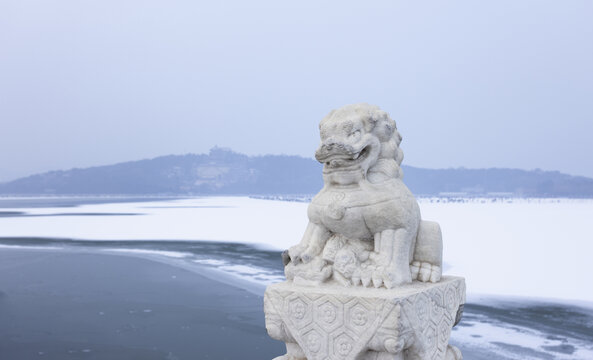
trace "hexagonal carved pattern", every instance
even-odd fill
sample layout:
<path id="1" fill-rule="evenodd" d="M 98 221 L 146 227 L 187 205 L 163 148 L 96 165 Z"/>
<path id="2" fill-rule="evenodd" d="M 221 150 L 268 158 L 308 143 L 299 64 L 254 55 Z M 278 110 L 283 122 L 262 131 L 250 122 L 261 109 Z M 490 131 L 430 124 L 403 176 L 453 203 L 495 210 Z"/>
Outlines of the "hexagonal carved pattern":
<path id="1" fill-rule="evenodd" d="M 445 359 L 448 349 L 448 341 L 458 308 L 465 302 L 465 284 L 463 278 L 445 277 L 441 282 L 434 284 L 415 282 L 409 286 L 391 290 L 377 289 L 360 290 L 328 287 L 312 287 L 300 286 L 287 282 L 269 286 L 265 294 L 264 304 L 266 316 L 266 323 L 270 334 L 273 338 L 292 344 L 290 348 L 300 348 L 308 360 L 343 360 L 366 359 L 367 354 L 386 352 L 394 355 L 400 353 L 404 354 L 405 358 L 438 360 Z"/>
<path id="2" fill-rule="evenodd" d="M 343 304 L 335 298 L 327 296 L 323 296 L 316 300 L 314 306 L 314 318 L 316 319 L 316 323 L 325 331 L 329 333 L 341 326 L 342 326 L 344 317 L 343 312 Z"/>

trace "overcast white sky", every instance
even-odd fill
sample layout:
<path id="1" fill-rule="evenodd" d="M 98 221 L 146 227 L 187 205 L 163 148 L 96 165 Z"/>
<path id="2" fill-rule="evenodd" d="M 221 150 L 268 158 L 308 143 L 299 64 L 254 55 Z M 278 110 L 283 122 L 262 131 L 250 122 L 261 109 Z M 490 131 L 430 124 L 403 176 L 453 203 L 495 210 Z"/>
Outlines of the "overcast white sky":
<path id="1" fill-rule="evenodd" d="M 405 164 L 424 167 L 486 167 L 539 168 L 593 176 L 593 1 L 492 0 L 488 1 L 271 1 L 121 0 L 0 0 L 0 181 L 48 170 L 90 166 L 172 154 L 207 152 L 215 144 L 249 154 L 283 153 L 312 157 L 318 142 L 317 123 L 330 109 L 354 102 L 370 102 L 390 112 L 404 137 Z"/>

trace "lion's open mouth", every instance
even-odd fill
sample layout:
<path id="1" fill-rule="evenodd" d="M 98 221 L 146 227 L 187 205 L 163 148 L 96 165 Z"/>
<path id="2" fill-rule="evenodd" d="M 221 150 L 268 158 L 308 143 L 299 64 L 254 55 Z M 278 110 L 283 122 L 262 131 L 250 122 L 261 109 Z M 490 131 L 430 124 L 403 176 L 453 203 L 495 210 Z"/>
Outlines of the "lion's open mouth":
<path id="1" fill-rule="evenodd" d="M 324 162 L 326 169 L 331 170 L 347 170 L 353 167 L 362 162 L 367 158 L 371 151 L 371 146 L 367 145 L 358 152 L 351 154 L 332 154 L 327 157 Z"/>

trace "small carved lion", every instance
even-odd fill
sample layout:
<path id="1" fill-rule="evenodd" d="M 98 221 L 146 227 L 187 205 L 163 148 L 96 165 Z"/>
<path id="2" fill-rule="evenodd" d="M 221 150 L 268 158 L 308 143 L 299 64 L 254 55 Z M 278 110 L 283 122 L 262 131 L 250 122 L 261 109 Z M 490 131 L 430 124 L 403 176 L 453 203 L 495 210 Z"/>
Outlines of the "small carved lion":
<path id="1" fill-rule="evenodd" d="M 415 198 L 402 180 L 403 175 L 400 165 L 404 155 L 399 146 L 402 139 L 394 122 L 387 113 L 374 106 L 366 104 L 353 104 L 330 112 L 319 124 L 321 143 L 315 154 L 316 159 L 323 164 L 324 187 L 314 198 L 308 208 L 309 223 L 300 243 L 290 248 L 285 255 L 285 272 L 288 279 L 304 283 L 318 283 L 332 280 L 347 286 L 356 285 L 392 288 L 415 280 L 437 282 L 441 279 L 442 257 L 442 243 L 440 227 L 437 223 L 421 220 L 419 207 Z"/>

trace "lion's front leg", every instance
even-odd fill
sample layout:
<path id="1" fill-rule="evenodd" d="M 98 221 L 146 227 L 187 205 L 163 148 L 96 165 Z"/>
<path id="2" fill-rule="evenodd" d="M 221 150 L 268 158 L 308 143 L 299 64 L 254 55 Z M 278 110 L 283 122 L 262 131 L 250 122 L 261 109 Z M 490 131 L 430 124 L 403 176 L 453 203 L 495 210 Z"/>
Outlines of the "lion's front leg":
<path id="1" fill-rule="evenodd" d="M 289 249 L 289 254 L 291 261 L 297 263 L 300 261 L 308 263 L 316 256 L 321 254 L 326 243 L 330 236 L 330 232 L 322 225 L 311 222 L 310 221 L 300 243 L 294 246 Z"/>
<path id="2" fill-rule="evenodd" d="M 414 254 L 413 261 L 410 266 L 413 279 L 417 279 L 423 282 L 437 282 L 441 279 L 442 273 L 442 236 L 439 224 L 435 222 L 425 221 L 421 221 L 419 228 Z"/>
<path id="3" fill-rule="evenodd" d="M 300 261 L 300 257 L 302 253 L 306 250 L 309 244 L 311 239 L 311 235 L 314 230 L 315 224 L 311 222 L 309 222 L 301 240 L 299 243 L 293 246 L 288 249 L 288 256 L 291 262 L 296 263 Z"/>
<path id="4" fill-rule="evenodd" d="M 373 286 L 378 287 L 384 285 L 388 288 L 412 282 L 410 267 L 410 260 L 411 242 L 415 239 L 406 229 L 387 229 L 375 235 L 375 250 L 374 261 L 376 265 L 376 269 L 373 275 Z"/>

